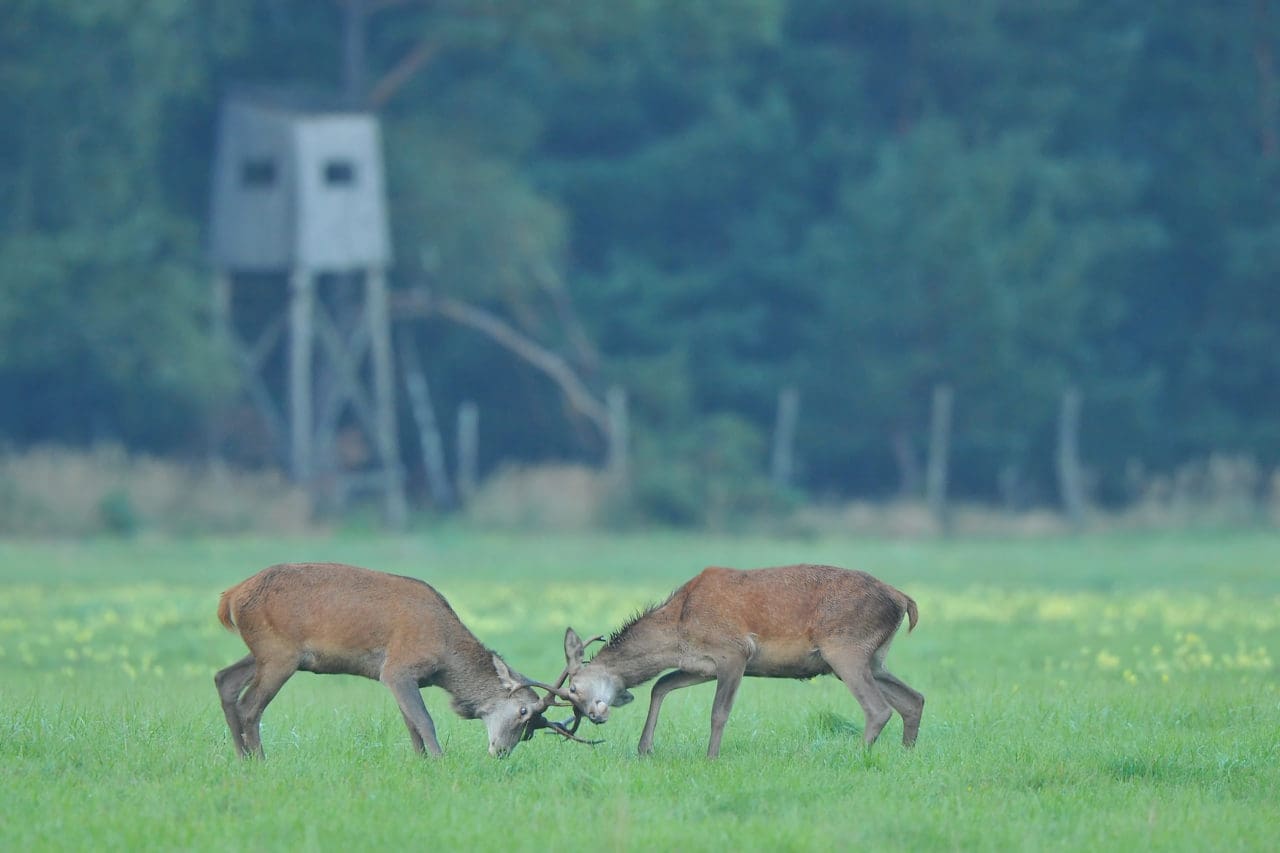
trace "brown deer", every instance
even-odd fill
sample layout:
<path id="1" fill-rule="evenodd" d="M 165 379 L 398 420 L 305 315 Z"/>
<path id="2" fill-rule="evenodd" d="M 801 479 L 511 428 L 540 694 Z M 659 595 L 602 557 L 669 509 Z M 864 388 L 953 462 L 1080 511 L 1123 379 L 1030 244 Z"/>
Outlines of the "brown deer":
<path id="1" fill-rule="evenodd" d="M 275 564 L 223 592 L 216 614 L 226 629 L 239 632 L 251 654 L 215 674 L 215 682 L 238 755 L 263 757 L 259 726 L 264 709 L 295 671 L 359 675 L 382 682 L 393 692 L 416 749 L 437 756 L 443 754 L 419 689 L 432 684 L 451 693 L 453 710 L 464 719 L 483 719 L 488 731 L 490 754 L 500 758 L 543 726 L 577 741 L 562 725 L 542 718 L 553 697 L 540 698 L 526 678 L 511 670 L 500 656 L 485 647 L 463 624 L 443 596 L 421 580 L 332 563 Z"/>
<path id="2" fill-rule="evenodd" d="M 635 616 L 615 632 L 589 663 L 583 663 L 584 644 L 571 627 L 566 631 L 565 646 L 569 687 L 540 685 L 573 704 L 576 714 L 604 724 L 611 708 L 627 704 L 634 698 L 627 688 L 647 681 L 670 669 L 653 686 L 649 710 L 637 751 L 650 754 L 661 704 L 670 691 L 715 679 L 708 758 L 718 756 L 723 729 L 743 676 L 803 679 L 834 672 L 846 685 L 865 713 L 864 743 L 870 748 L 895 709 L 904 720 L 903 744 L 910 747 L 917 738 L 925 697 L 883 668 L 883 660 L 905 613 L 911 631 L 919 618 L 913 599 L 866 573 L 819 565 L 795 565 L 746 571 L 711 566 L 675 591 L 666 601 Z"/>

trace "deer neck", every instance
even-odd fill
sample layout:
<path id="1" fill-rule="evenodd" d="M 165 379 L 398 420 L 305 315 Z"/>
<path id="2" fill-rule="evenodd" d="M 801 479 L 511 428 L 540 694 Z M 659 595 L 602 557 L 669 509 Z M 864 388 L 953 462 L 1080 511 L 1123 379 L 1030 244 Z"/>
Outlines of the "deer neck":
<path id="1" fill-rule="evenodd" d="M 453 710 L 463 719 L 474 719 L 478 717 L 480 709 L 499 695 L 503 689 L 492 662 L 492 652 L 473 637 L 469 637 L 470 642 L 461 643 L 452 650 L 450 665 L 443 668 L 435 683 L 451 695 Z"/>
<path id="2" fill-rule="evenodd" d="M 620 678 L 627 687 L 642 683 L 679 664 L 679 646 L 676 626 L 660 608 L 646 615 L 628 627 L 622 635 L 615 638 L 598 653 L 591 663 L 598 664 Z"/>

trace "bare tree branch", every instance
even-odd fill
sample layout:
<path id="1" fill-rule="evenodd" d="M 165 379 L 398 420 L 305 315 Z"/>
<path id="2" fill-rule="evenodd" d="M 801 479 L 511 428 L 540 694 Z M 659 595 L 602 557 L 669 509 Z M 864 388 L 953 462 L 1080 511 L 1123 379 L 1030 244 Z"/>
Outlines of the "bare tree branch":
<path id="1" fill-rule="evenodd" d="M 372 108 L 380 108 L 432 60 L 439 50 L 439 44 L 431 39 L 424 39 L 403 57 L 393 68 L 380 78 L 370 91 L 368 102 Z"/>
<path id="2" fill-rule="evenodd" d="M 554 309 L 568 336 L 569 342 L 576 353 L 577 360 L 588 372 L 593 373 L 599 368 L 599 357 L 578 316 L 569 293 L 558 273 L 547 262 L 540 262 L 534 272 L 534 278 L 549 297 Z"/>
<path id="3" fill-rule="evenodd" d="M 559 386 L 572 408 L 588 419 L 604 437 L 608 438 L 610 429 L 607 407 L 595 397 L 563 358 L 529 338 L 494 314 L 478 307 L 447 297 L 435 296 L 424 288 L 416 288 L 399 296 L 394 304 L 395 314 L 400 318 L 437 314 L 482 333 L 547 375 Z"/>

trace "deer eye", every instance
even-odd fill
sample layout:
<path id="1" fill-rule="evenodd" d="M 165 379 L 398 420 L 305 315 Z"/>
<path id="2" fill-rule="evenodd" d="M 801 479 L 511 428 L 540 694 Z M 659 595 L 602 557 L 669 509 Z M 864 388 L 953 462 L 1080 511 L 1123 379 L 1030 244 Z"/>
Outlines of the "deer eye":
<path id="1" fill-rule="evenodd" d="M 527 707 L 522 706 L 519 710 L 519 715 L 523 717 L 527 715 L 528 711 Z"/>
<path id="2" fill-rule="evenodd" d="M 568 692 L 576 695 L 577 691 L 576 692 L 576 687 L 572 684 L 571 683 L 568 689 Z"/>

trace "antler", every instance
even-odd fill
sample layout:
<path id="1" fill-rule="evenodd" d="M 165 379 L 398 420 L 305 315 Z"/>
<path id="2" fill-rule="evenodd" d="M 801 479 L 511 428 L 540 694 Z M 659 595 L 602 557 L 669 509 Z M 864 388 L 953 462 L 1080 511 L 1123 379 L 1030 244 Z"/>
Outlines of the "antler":
<path id="1" fill-rule="evenodd" d="M 526 678 L 526 686 L 536 687 L 547 691 L 547 695 L 542 698 L 536 708 L 536 712 L 542 712 L 553 705 L 552 698 L 556 697 L 572 703 L 572 700 L 566 692 L 562 690 L 562 686 L 568 677 L 570 667 L 566 666 L 553 686 L 531 679 Z"/>
<path id="2" fill-rule="evenodd" d="M 529 723 L 530 733 L 527 737 L 531 735 L 532 731 L 541 728 L 547 728 L 552 732 L 572 741 L 589 745 L 597 745 L 604 742 L 603 740 L 587 740 L 576 736 L 570 728 L 566 727 L 565 723 L 547 720 L 541 717 L 537 717 Z M 577 720 L 575 718 L 575 730 Z"/>
<path id="3" fill-rule="evenodd" d="M 547 691 L 547 695 L 542 698 L 539 704 L 536 708 L 539 711 L 543 711 L 556 704 L 551 701 L 553 697 L 562 699 L 572 704 L 572 700 L 568 693 L 561 688 L 564 678 L 562 677 L 555 686 L 531 679 L 526 680 L 527 686 L 534 687 Z"/>
<path id="4" fill-rule="evenodd" d="M 534 708 L 523 739 L 530 739 L 537 729 L 546 728 L 569 740 L 590 745 L 594 745 L 605 742 L 601 740 L 588 740 L 577 737 L 576 734 L 582 715 L 574 706 L 574 717 L 571 728 L 564 723 L 545 719 L 543 713 L 550 707 L 564 705 L 552 701 L 556 696 L 565 699 L 571 707 L 573 703 L 569 696 L 561 688 L 568 675 L 568 666 L 557 680 L 554 686 L 527 679 L 528 686 L 544 689 L 547 693 Z"/>
<path id="5" fill-rule="evenodd" d="M 574 704 L 570 695 L 561 688 L 568 675 L 567 667 L 558 679 L 554 686 L 528 679 L 529 686 L 540 688 L 548 692 L 534 708 L 535 714 L 525 738 L 531 737 L 534 728 L 549 727 L 558 734 L 580 742 L 595 743 L 574 737 L 583 716 Z M 567 707 L 572 707 L 574 716 L 571 725 L 546 720 L 540 715 L 550 707 Z M 555 698 L 562 698 L 565 702 L 554 702 Z"/>
<path id="6" fill-rule="evenodd" d="M 583 743 L 594 744 L 603 741 L 587 741 L 575 736 L 583 715 L 576 706 L 571 695 L 562 689 L 564 682 L 568 679 L 571 665 L 567 663 L 553 686 L 526 677 L 525 682 L 527 686 L 539 688 L 547 692 L 533 708 L 533 716 L 526 731 L 525 739 L 530 738 L 536 728 L 551 728 L 554 732 L 572 740 Z M 571 724 L 545 720 L 541 715 L 550 707 L 563 707 L 564 703 L 573 708 L 574 716 Z M 604 635 L 596 635 L 582 643 L 584 649 L 591 644 L 605 639 Z M 561 699 L 563 703 L 555 702 L 554 699 Z"/>
<path id="7" fill-rule="evenodd" d="M 553 686 L 531 679 L 526 679 L 526 685 L 546 690 L 548 695 L 544 697 L 538 710 L 542 711 L 554 704 L 548 700 L 553 696 L 573 704 L 573 699 L 563 688 L 564 682 L 568 679 L 571 665 L 567 663 Z M 596 635 L 584 642 L 584 649 L 592 643 L 605 640 L 604 635 Z"/>
<path id="8" fill-rule="evenodd" d="M 561 691 L 561 687 L 568 676 L 569 669 L 566 665 L 554 687 L 525 677 L 526 686 L 540 688 L 547 691 L 546 695 L 540 698 L 537 704 L 533 706 L 531 716 L 521 740 L 530 740 L 538 728 L 549 728 L 558 733 L 576 740 L 573 735 L 577 727 L 577 719 L 572 730 L 567 729 L 561 724 L 546 720 L 542 714 L 550 707 L 564 705 L 553 700 L 558 697 L 568 700 L 568 696 Z"/>

